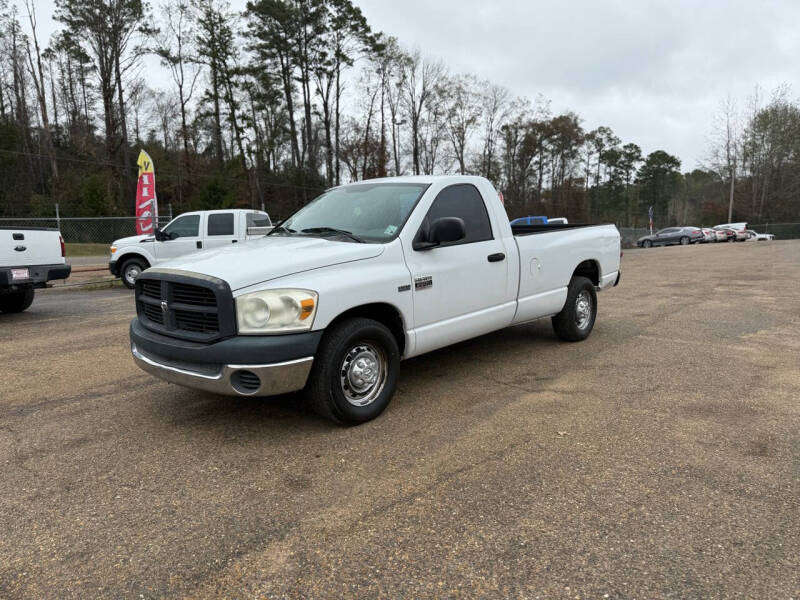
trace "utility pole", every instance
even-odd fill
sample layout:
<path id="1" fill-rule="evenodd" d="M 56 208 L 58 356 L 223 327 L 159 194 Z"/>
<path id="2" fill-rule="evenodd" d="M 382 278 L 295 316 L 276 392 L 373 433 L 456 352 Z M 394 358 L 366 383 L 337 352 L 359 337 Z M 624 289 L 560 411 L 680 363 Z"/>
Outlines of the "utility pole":
<path id="1" fill-rule="evenodd" d="M 729 202 L 728 219 L 728 223 L 732 223 L 732 215 L 734 199 L 735 182 L 736 166 L 736 158 L 734 154 L 731 165 L 730 179 Z"/>

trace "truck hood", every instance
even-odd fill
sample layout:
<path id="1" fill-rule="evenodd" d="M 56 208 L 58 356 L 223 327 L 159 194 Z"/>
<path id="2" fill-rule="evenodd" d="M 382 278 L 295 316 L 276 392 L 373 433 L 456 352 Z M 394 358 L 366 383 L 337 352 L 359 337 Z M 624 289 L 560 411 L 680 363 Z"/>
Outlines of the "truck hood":
<path id="1" fill-rule="evenodd" d="M 124 246 L 134 245 L 139 243 L 143 241 L 154 241 L 154 238 L 152 234 L 142 234 L 144 235 L 139 235 L 122 238 L 114 241 L 111 245 L 119 247 Z"/>
<path id="2" fill-rule="evenodd" d="M 310 270 L 379 256 L 383 251 L 383 245 L 344 242 L 312 237 L 269 236 L 238 244 L 196 253 L 159 264 L 157 268 L 177 269 L 215 277 L 226 281 L 233 291 L 274 279 Z"/>

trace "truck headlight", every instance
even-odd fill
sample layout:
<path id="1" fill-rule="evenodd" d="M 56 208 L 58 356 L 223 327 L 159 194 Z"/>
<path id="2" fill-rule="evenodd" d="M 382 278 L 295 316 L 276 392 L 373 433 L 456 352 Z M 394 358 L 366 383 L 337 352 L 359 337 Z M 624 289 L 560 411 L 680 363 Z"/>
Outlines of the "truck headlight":
<path id="1" fill-rule="evenodd" d="M 239 334 L 273 334 L 297 332 L 310 330 L 314 319 L 317 303 L 317 295 L 314 291 L 295 289 L 275 289 L 248 293 L 236 298 L 236 307 L 238 330 Z"/>

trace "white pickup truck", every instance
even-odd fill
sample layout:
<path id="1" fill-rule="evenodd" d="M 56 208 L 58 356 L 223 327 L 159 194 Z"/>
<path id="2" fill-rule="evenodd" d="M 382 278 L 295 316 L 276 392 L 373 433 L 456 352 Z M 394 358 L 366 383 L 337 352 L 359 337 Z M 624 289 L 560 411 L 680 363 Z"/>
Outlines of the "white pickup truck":
<path id="1" fill-rule="evenodd" d="M 396 388 L 400 360 L 506 327 L 550 316 L 556 333 L 564 340 L 581 341 L 591 333 L 597 313 L 597 292 L 619 282 L 620 234 L 613 225 L 556 224 L 513 227 L 491 182 L 481 177 L 449 176 L 444 177 L 406 177 L 366 181 L 332 188 L 274 228 L 267 237 L 238 247 L 228 247 L 195 254 L 145 271 L 136 281 L 137 316 L 129 326 L 133 356 L 140 368 L 167 381 L 220 394 L 265 396 L 304 389 L 313 407 L 323 416 L 344 424 L 360 423 L 376 417 L 387 406 Z"/>
<path id="2" fill-rule="evenodd" d="M 171 220 L 163 229 L 158 229 L 152 234 L 132 236 L 117 240 L 112 243 L 109 270 L 114 277 L 120 277 L 127 287 L 133 288 L 136 279 L 142 271 L 159 263 L 202 250 L 217 248 L 264 236 L 271 228 L 272 223 L 268 214 L 262 211 L 242 209 L 199 211 L 184 213 Z"/>
<path id="3" fill-rule="evenodd" d="M 57 229 L 0 227 L 0 312 L 7 313 L 23 312 L 33 303 L 35 288 L 45 288 L 48 281 L 70 277 L 71 266 L 66 263 L 64 241 Z"/>

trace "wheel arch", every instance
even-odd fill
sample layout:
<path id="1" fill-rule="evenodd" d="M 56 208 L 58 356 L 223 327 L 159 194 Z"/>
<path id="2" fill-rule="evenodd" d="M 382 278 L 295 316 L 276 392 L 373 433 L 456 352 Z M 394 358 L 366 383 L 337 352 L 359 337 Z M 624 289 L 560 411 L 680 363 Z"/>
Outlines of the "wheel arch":
<path id="1" fill-rule="evenodd" d="M 595 286 L 600 286 L 601 269 L 598 261 L 594 259 L 587 259 L 579 263 L 574 269 L 571 277 L 580 276 L 586 277 L 592 281 Z"/>
<path id="2" fill-rule="evenodd" d="M 117 263 L 121 269 L 124 264 L 129 260 L 134 259 L 138 259 L 143 261 L 145 268 L 151 267 L 153 263 L 151 259 L 142 252 L 132 250 L 124 253 L 117 258 Z"/>
<path id="3" fill-rule="evenodd" d="M 406 337 L 404 321 L 400 310 L 395 306 L 391 304 L 382 302 L 376 302 L 359 305 L 348 309 L 339 314 L 327 325 L 327 329 L 347 318 L 359 317 L 371 319 L 381 323 L 388 328 L 397 342 L 401 358 L 404 354 L 406 346 Z"/>

